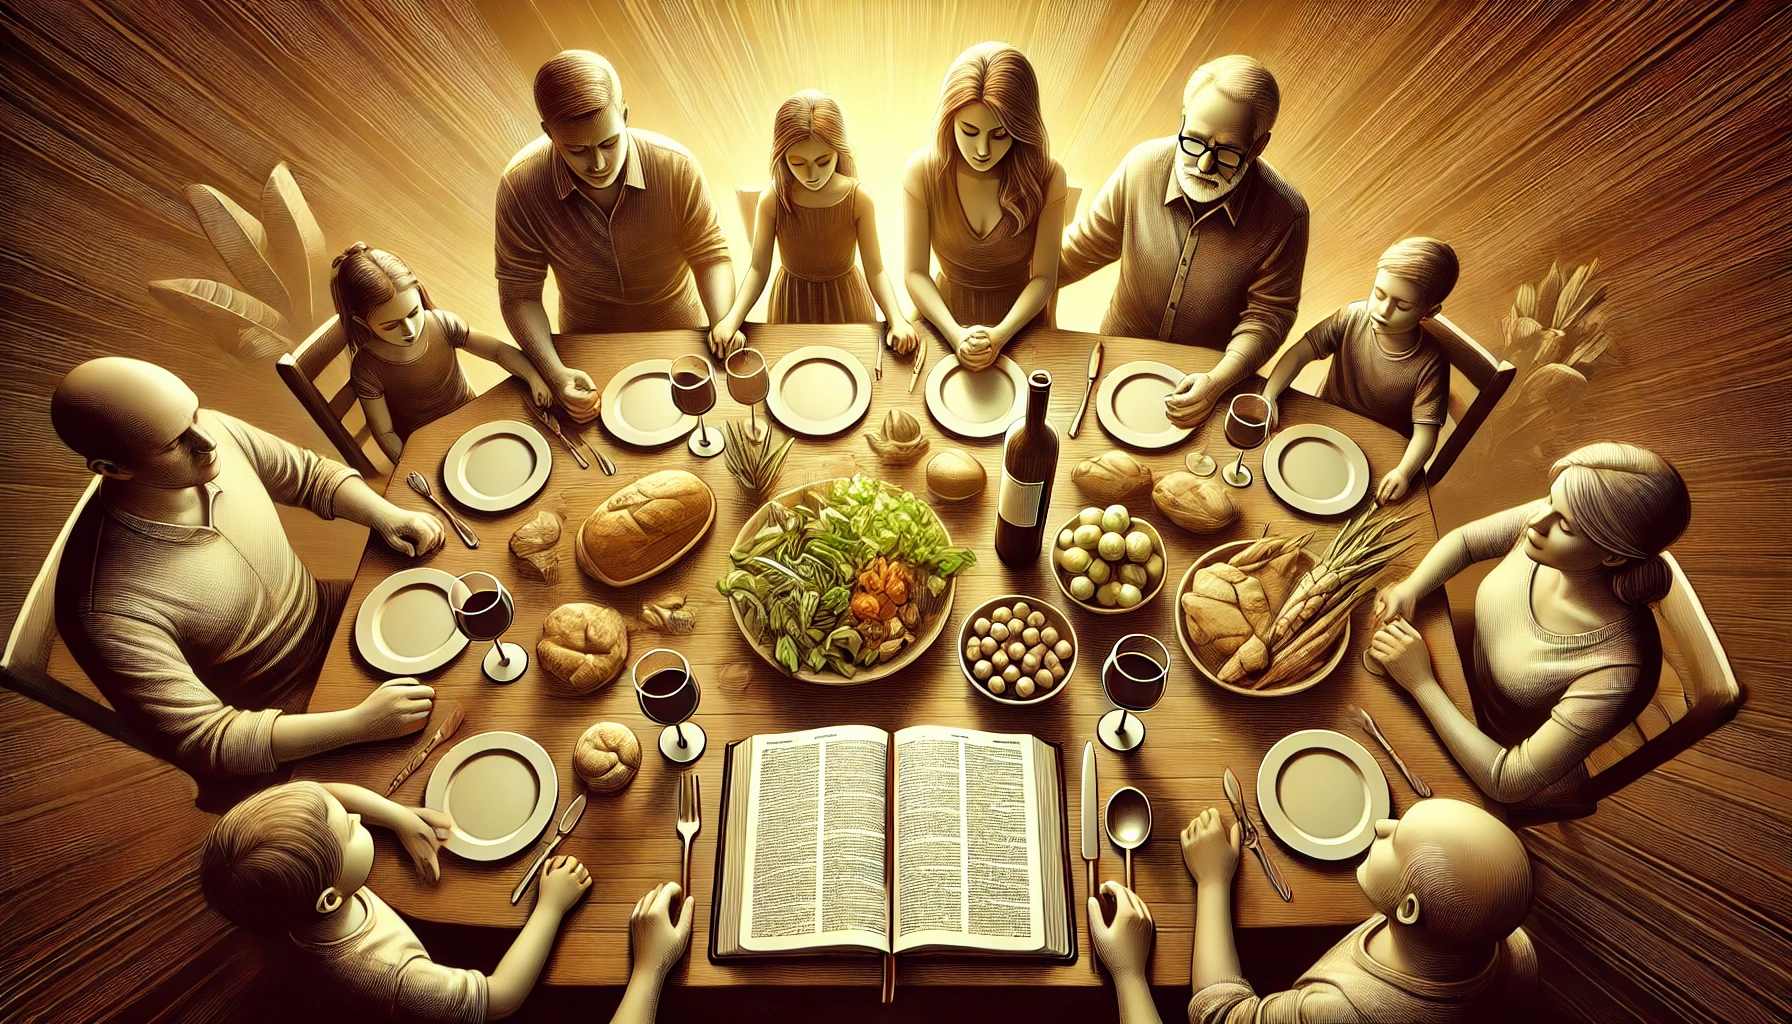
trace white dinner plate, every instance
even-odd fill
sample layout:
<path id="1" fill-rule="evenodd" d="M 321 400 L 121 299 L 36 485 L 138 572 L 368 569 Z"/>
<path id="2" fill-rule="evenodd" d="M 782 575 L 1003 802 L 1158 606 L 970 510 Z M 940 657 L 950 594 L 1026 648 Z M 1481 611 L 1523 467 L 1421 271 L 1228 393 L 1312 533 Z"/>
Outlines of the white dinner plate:
<path id="1" fill-rule="evenodd" d="M 1028 391 L 1025 373 L 1014 359 L 999 355 L 994 365 L 984 371 L 969 371 L 961 365 L 956 354 L 950 354 L 936 363 L 929 375 L 926 387 L 926 406 L 930 415 L 941 428 L 962 437 L 976 439 L 1001 436 L 1013 422 L 1025 413 Z"/>
<path id="2" fill-rule="evenodd" d="M 373 668 L 398 676 L 416 675 L 434 670 L 454 659 L 470 642 L 457 628 L 447 594 L 456 578 L 445 571 L 427 567 L 412 567 L 400 571 L 379 582 L 363 601 L 355 618 L 354 639 L 356 649 Z"/>
<path id="3" fill-rule="evenodd" d="M 1331 427 L 1315 423 L 1303 423 L 1280 430 L 1270 441 L 1264 452 L 1262 463 L 1265 479 L 1272 492 L 1294 509 L 1316 515 L 1334 515 L 1346 513 L 1355 507 L 1368 492 L 1371 482 L 1368 460 L 1360 447 L 1346 435 Z"/>
<path id="4" fill-rule="evenodd" d="M 1135 361 L 1120 365 L 1105 375 L 1098 388 L 1095 400 L 1095 412 L 1099 423 L 1105 432 L 1121 443 L 1144 450 L 1159 450 L 1179 444 L 1190 436 L 1193 428 L 1179 428 L 1170 422 L 1163 399 L 1178 386 L 1185 374 L 1175 366 L 1153 361 Z"/>
<path id="5" fill-rule="evenodd" d="M 614 375 L 605 386 L 600 403 L 600 419 L 607 432 L 618 441 L 637 446 L 652 447 L 684 440 L 696 427 L 696 417 L 680 412 L 674 405 L 669 377 L 671 359 L 650 359 L 629 365 Z"/>
<path id="6" fill-rule="evenodd" d="M 551 454 L 545 437 L 532 425 L 512 420 L 500 420 L 479 425 L 462 434 L 451 446 L 443 461 L 443 482 L 450 495 L 467 508 L 485 512 L 509 511 L 529 501 L 543 488 L 551 470 Z"/>
<path id="7" fill-rule="evenodd" d="M 552 760 L 540 744 L 524 735 L 496 730 L 469 737 L 449 750 L 433 769 L 427 785 L 424 806 L 448 813 L 455 824 L 444 847 L 467 860 L 496 861 L 528 848 L 543 834 L 557 806 L 558 776 Z"/>
<path id="8" fill-rule="evenodd" d="M 1330 861 L 1348 860 L 1367 850 L 1374 840 L 1374 822 L 1391 816 L 1390 788 L 1377 762 L 1360 743 L 1335 731 L 1314 729 L 1294 732 L 1276 743 L 1265 756 L 1258 773 L 1256 795 L 1267 827 L 1289 848 L 1316 859 Z"/>
<path id="9" fill-rule="evenodd" d="M 862 361 L 847 351 L 833 346 L 805 346 L 787 354 L 771 368 L 768 379 L 767 407 L 774 418 L 794 434 L 807 437 L 822 438 L 838 434 L 856 424 L 868 411 L 871 395 L 871 377 Z"/>

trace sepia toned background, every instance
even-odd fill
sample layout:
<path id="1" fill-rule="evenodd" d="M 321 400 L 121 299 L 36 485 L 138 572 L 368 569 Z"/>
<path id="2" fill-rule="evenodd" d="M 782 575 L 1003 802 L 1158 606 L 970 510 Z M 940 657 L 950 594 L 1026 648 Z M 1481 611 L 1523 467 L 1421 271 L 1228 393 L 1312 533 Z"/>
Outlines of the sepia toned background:
<path id="1" fill-rule="evenodd" d="M 939 79 L 957 52 L 987 38 L 1019 45 L 1038 68 L 1054 153 L 1089 198 L 1132 144 L 1175 131 L 1182 84 L 1196 64 L 1231 51 L 1260 57 L 1282 83 L 1283 109 L 1266 155 L 1308 198 L 1313 234 L 1297 331 L 1365 292 L 1379 250 L 1404 234 L 1436 234 L 1457 246 L 1464 272 L 1446 312 L 1494 349 L 1517 286 L 1598 259 L 1614 338 L 1582 398 L 1507 441 L 1494 423 L 1431 498 L 1443 528 L 1542 493 L 1550 460 L 1577 444 L 1606 437 L 1647 445 L 1679 466 L 1695 495 L 1694 524 L 1675 549 L 1725 643 L 1749 701 L 1733 723 L 1580 822 L 1530 831 L 1539 905 L 1527 925 L 1542 950 L 1547 1010 L 1560 1018 L 1745 1021 L 1792 1015 L 1792 702 L 1784 672 L 1792 568 L 1792 257 L 1788 256 L 1792 10 L 1782 3 L 1435 3 L 966 0 L 958 3 L 644 2 L 9 2 L 0 3 L 5 129 L 0 152 L 0 628 L 6 628 L 87 475 L 48 429 L 48 394 L 63 371 L 96 354 L 138 354 L 180 372 L 208 404 L 320 449 L 328 446 L 267 364 L 245 364 L 189 332 L 147 297 L 151 278 L 226 277 L 182 195 L 186 184 L 205 181 L 252 209 L 271 167 L 289 161 L 334 250 L 360 238 L 407 258 L 438 302 L 491 331 L 501 327 L 491 273 L 494 181 L 511 154 L 538 133 L 528 87 L 534 67 L 563 46 L 598 49 L 620 69 L 633 123 L 680 139 L 704 164 L 738 259 L 747 251 L 732 189 L 765 181 L 771 113 L 792 90 L 818 87 L 841 101 L 891 259 L 900 252 L 898 174 L 909 152 L 929 140 Z M 55 1020 L 222 1018 L 256 965 L 253 949 L 202 906 L 193 855 L 207 825 L 184 776 L 6 691 L 0 693 L 1 1017 Z M 296 543 L 319 576 L 352 574 L 365 531 L 300 515 L 288 519 Z M 1112 286 L 1111 269 L 1062 293 L 1060 326 L 1093 330 Z M 913 1019 L 926 1000 L 906 994 L 886 1019 Z"/>

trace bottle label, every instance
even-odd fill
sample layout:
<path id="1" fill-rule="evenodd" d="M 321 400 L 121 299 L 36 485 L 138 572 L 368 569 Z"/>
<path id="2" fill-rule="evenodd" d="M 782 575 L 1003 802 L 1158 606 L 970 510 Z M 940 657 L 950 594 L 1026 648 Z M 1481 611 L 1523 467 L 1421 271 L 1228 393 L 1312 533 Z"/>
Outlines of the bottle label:
<path id="1" fill-rule="evenodd" d="M 1045 485 L 1045 481 L 1033 482 L 1016 481 L 1004 470 L 1001 479 L 998 501 L 998 514 L 1000 518 L 1018 527 L 1029 528 L 1038 525 L 1042 511 L 1040 505 Z"/>

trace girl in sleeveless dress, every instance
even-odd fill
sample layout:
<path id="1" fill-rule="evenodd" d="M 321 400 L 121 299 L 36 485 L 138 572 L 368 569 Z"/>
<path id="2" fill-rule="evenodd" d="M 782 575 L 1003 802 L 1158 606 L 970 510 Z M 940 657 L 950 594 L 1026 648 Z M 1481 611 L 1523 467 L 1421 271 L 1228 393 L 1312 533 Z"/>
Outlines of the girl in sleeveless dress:
<path id="1" fill-rule="evenodd" d="M 782 264 L 773 280 L 767 320 L 771 323 L 876 323 L 873 297 L 890 325 L 885 342 L 900 353 L 914 350 L 917 332 L 902 312 L 881 255 L 872 200 L 856 181 L 853 154 L 837 102 L 816 90 L 802 90 L 783 102 L 775 118 L 771 167 L 773 186 L 760 197 L 755 218 L 752 261 L 730 312 L 711 330 L 712 341 L 732 338 L 759 297 L 768 276 L 775 244 Z M 855 253 L 864 266 L 863 274 L 855 263 Z"/>
<path id="2" fill-rule="evenodd" d="M 906 284 L 919 312 L 938 329 L 966 367 L 977 371 L 993 365 L 1004 345 L 1029 323 L 1050 321 L 1048 306 L 1056 285 L 1066 191 L 1066 173 L 1050 155 L 1034 70 L 1019 49 L 990 41 L 970 48 L 957 59 L 942 84 L 935 142 L 912 156 L 905 171 L 906 213 Z M 929 277 L 930 261 L 936 255 L 941 268 L 937 278 Z"/>
<path id="3" fill-rule="evenodd" d="M 554 395 L 522 351 L 482 332 L 473 331 L 455 313 L 435 308 L 414 273 L 394 255 L 358 242 L 334 260 L 330 290 L 339 320 L 330 330 L 344 332 L 351 357 L 350 378 L 376 442 L 389 459 L 397 463 L 406 439 L 415 429 L 469 403 L 475 395 L 459 364 L 455 350 L 463 348 L 504 368 L 528 384 L 534 404 L 548 409 Z"/>

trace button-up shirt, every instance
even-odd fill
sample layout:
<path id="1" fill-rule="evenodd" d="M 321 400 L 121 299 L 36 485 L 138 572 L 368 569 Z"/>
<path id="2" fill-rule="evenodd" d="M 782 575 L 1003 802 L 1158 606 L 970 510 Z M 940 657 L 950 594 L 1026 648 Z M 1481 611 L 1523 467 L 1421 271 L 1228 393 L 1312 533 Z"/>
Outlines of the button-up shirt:
<path id="1" fill-rule="evenodd" d="M 1184 195 L 1175 177 L 1177 138 L 1171 137 L 1145 141 L 1130 152 L 1096 196 L 1088 213 L 1066 230 L 1060 264 L 1060 288 L 1118 259 L 1120 278 L 1103 320 L 1103 334 L 1150 338 L 1238 352 L 1253 370 L 1267 361 L 1284 340 L 1296 316 L 1308 240 L 1308 212 L 1302 196 L 1265 161 L 1254 160 L 1240 185 L 1218 202 L 1195 204 Z"/>
<path id="2" fill-rule="evenodd" d="M 164 745 L 164 754 L 196 776 L 242 775 L 275 770 L 271 738 L 279 704 L 302 710 L 302 687 L 321 662 L 333 632 L 324 593 L 287 541 L 275 503 L 305 507 L 330 519 L 335 493 L 354 471 L 221 413 L 201 409 L 198 421 L 217 442 L 218 476 L 205 488 L 208 507 L 204 526 L 173 524 L 146 520 L 109 504 L 104 486 L 78 517 L 61 559 L 56 588 L 57 626 L 78 663 L 128 724 Z"/>
<path id="3" fill-rule="evenodd" d="M 560 296 L 559 330 L 566 333 L 637 331 L 700 327 L 707 323 L 691 269 L 730 259 L 708 186 L 695 157 L 679 143 L 650 131 L 628 128 L 623 187 L 614 208 L 607 213 L 579 188 L 573 174 L 545 134 L 519 151 L 502 174 L 496 205 L 496 272 L 501 300 L 539 299 L 548 270 L 552 268 Z"/>

